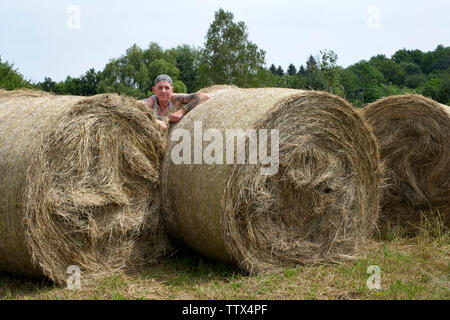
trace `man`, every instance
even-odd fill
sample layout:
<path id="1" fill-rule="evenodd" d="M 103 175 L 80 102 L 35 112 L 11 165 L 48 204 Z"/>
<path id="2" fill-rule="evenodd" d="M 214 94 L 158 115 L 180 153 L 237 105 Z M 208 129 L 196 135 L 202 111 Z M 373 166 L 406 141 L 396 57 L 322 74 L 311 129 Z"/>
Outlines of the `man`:
<path id="1" fill-rule="evenodd" d="M 156 93 L 152 96 L 143 100 L 149 107 L 154 110 L 157 120 L 156 120 L 163 130 L 167 130 L 168 126 L 164 120 L 175 107 L 181 104 L 185 104 L 182 108 L 170 115 L 170 122 L 177 122 L 189 111 L 201 103 L 209 99 L 209 96 L 203 93 L 183 94 L 174 94 L 174 89 L 172 80 L 168 75 L 162 74 L 155 79 L 155 84 L 152 88 L 152 92 Z"/>

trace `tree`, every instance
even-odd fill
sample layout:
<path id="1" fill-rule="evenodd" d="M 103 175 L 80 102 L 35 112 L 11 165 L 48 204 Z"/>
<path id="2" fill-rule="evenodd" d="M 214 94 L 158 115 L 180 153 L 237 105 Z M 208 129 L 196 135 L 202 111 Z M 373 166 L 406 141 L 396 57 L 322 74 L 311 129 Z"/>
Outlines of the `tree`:
<path id="1" fill-rule="evenodd" d="M 260 68 L 255 76 L 251 77 L 251 78 L 249 82 L 249 87 L 255 87 L 253 88 L 262 87 L 277 87 L 277 85 L 279 77 L 275 74 L 269 69 L 264 68 Z"/>
<path id="2" fill-rule="evenodd" d="M 344 95 L 344 89 L 340 82 L 339 76 L 341 69 L 337 64 L 338 56 L 334 51 L 325 49 L 326 50 L 320 51 L 321 56 L 320 63 L 320 73 L 322 73 L 327 83 L 325 87 L 326 90 L 339 95 Z"/>
<path id="3" fill-rule="evenodd" d="M 422 74 L 422 72 L 419 65 L 415 63 L 409 62 L 403 62 L 399 65 L 403 68 L 405 75 Z"/>
<path id="4" fill-rule="evenodd" d="M 420 73 L 415 73 L 417 74 L 413 74 L 407 75 L 405 77 L 405 86 L 409 88 L 417 88 L 422 85 L 423 85 L 427 82 L 427 78 L 424 74 Z"/>
<path id="5" fill-rule="evenodd" d="M 393 61 L 399 64 L 403 62 L 414 63 L 420 66 L 422 64 L 424 56 L 423 52 L 419 50 L 409 50 L 404 49 L 396 51 L 392 57 Z"/>
<path id="6" fill-rule="evenodd" d="M 78 95 L 82 95 L 82 84 L 79 78 L 73 78 L 69 76 L 68 75 L 66 79 L 62 85 L 62 89 L 63 87 L 61 94 Z"/>
<path id="7" fill-rule="evenodd" d="M 450 71 L 448 68 L 446 73 L 444 73 L 441 77 L 441 83 L 439 91 L 438 99 L 437 100 L 442 103 L 449 105 L 450 105 Z"/>
<path id="8" fill-rule="evenodd" d="M 316 59 L 311 55 L 310 55 L 306 63 L 306 73 L 310 73 L 314 71 L 318 71 L 318 64 Z"/>
<path id="9" fill-rule="evenodd" d="M 327 83 L 327 81 L 323 74 L 319 71 L 314 69 L 308 73 L 307 74 L 304 79 L 304 88 L 311 90 L 329 91 L 329 87 Z"/>
<path id="10" fill-rule="evenodd" d="M 306 71 L 303 65 L 301 65 L 298 71 L 298 75 L 303 76 L 306 74 Z"/>
<path id="11" fill-rule="evenodd" d="M 301 78 L 296 75 L 292 76 L 288 75 L 289 74 L 285 74 L 282 76 L 278 76 L 276 77 L 277 79 L 275 87 L 290 88 L 295 89 L 306 88 L 305 80 Z"/>
<path id="12" fill-rule="evenodd" d="M 0 56 L 0 88 L 8 90 L 12 90 L 18 88 L 26 87 L 30 88 L 31 84 L 27 81 L 24 78 L 17 70 L 13 68 L 14 65 L 9 63 L 8 61 L 2 62 Z"/>
<path id="13" fill-rule="evenodd" d="M 215 18 L 208 30 L 204 46 L 202 63 L 203 65 L 200 70 L 202 82 L 206 84 L 233 84 L 244 87 L 248 86 L 252 76 L 256 75 L 261 67 L 265 65 L 265 51 L 258 49 L 257 45 L 248 40 L 247 28 L 244 22 L 233 22 L 234 17 L 232 13 L 221 9 L 215 12 Z"/>
<path id="14" fill-rule="evenodd" d="M 438 100 L 439 98 L 439 92 L 441 85 L 441 80 L 436 78 L 432 78 L 425 84 L 422 90 L 422 94 L 435 100 Z"/>
<path id="15" fill-rule="evenodd" d="M 359 79 L 357 75 L 352 71 L 351 67 L 348 67 L 342 71 L 340 78 L 340 83 L 343 85 L 345 93 L 346 98 L 351 102 L 354 103 L 359 106 L 361 105 L 361 100 L 359 96 L 359 95 L 362 91 Z"/>
<path id="16" fill-rule="evenodd" d="M 100 72 L 96 72 L 95 69 L 91 68 L 81 77 L 81 95 L 85 96 L 89 96 L 94 95 L 97 93 L 97 88 L 99 80 L 100 80 L 101 74 Z"/>
<path id="17" fill-rule="evenodd" d="M 385 81 L 382 73 L 371 64 L 363 60 L 347 68 L 342 74 L 342 83 L 344 87 L 346 96 L 351 100 L 360 102 L 358 104 L 370 103 L 381 97 L 382 94 L 380 88 Z"/>
<path id="18" fill-rule="evenodd" d="M 297 74 L 297 70 L 295 66 L 291 63 L 288 67 L 287 72 L 288 75 L 293 76 Z"/>
<path id="19" fill-rule="evenodd" d="M 126 54 L 117 59 L 111 60 L 105 67 L 101 74 L 101 78 L 98 83 L 98 92 L 114 92 L 129 95 L 138 98 L 143 98 L 150 95 L 154 79 L 160 74 L 167 74 L 172 77 L 174 83 L 178 78 L 180 71 L 176 66 L 176 62 L 177 51 L 174 49 L 164 51 L 157 43 L 150 43 L 149 47 L 146 51 L 135 45 L 126 50 Z"/>
<path id="20" fill-rule="evenodd" d="M 201 56 L 201 51 L 193 46 L 185 45 L 181 45 L 176 48 L 176 67 L 180 70 L 179 78 L 185 85 L 187 92 L 194 92 L 200 89 L 198 81 L 198 67 L 200 60 Z"/>
<path id="21" fill-rule="evenodd" d="M 404 83 L 405 72 L 404 68 L 400 65 L 392 60 L 387 58 L 385 55 L 380 54 L 380 55 L 375 56 L 370 59 L 369 63 L 375 66 L 383 75 L 386 81 L 389 83 L 391 83 L 401 87 Z"/>
<path id="22" fill-rule="evenodd" d="M 176 93 L 185 93 L 187 92 L 187 88 L 185 84 L 180 80 L 175 80 L 173 84 L 175 94 Z"/>
<path id="23" fill-rule="evenodd" d="M 283 68 L 279 65 L 276 71 L 276 74 L 279 76 L 283 76 L 285 74 Z"/>
<path id="24" fill-rule="evenodd" d="M 270 68 L 269 69 L 271 73 L 272 71 L 272 74 L 277 75 L 277 69 L 274 64 L 271 64 Z"/>
<path id="25" fill-rule="evenodd" d="M 45 77 L 43 82 L 40 82 L 37 84 L 40 89 L 44 91 L 56 93 L 58 93 L 57 90 L 57 83 L 54 81 L 49 77 Z"/>
<path id="26" fill-rule="evenodd" d="M 328 70 L 336 67 L 336 65 L 338 58 L 337 54 L 334 51 L 325 49 L 326 50 L 320 51 L 321 57 L 320 65 L 320 69 L 323 70 L 328 69 Z"/>

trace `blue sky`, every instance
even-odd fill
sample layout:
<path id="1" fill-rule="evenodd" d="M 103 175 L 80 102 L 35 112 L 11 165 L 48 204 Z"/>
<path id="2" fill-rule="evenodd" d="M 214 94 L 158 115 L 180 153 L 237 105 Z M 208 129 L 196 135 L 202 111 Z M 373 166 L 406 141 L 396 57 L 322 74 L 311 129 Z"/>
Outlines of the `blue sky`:
<path id="1" fill-rule="evenodd" d="M 188 1 L 92 0 L 0 0 L 0 58 L 12 63 L 28 80 L 41 81 L 47 76 L 59 82 L 69 76 L 78 77 L 91 68 L 101 70 L 110 59 L 119 57 L 134 43 L 145 49 L 150 42 L 158 42 L 165 50 L 181 44 L 203 46 L 208 28 L 214 18 L 214 12 L 221 8 L 234 14 L 236 21 L 244 21 L 248 28 L 249 39 L 266 52 L 266 64 L 281 65 L 285 70 L 291 62 L 297 67 L 304 63 L 310 54 L 317 55 L 322 49 L 331 49 L 339 55 L 338 64 L 344 67 L 379 53 L 390 56 L 400 48 L 427 50 L 434 50 L 438 44 L 450 45 L 450 0 L 422 0 L 418 1 L 396 0 L 323 0 L 319 1 L 287 0 L 192 0 Z"/>

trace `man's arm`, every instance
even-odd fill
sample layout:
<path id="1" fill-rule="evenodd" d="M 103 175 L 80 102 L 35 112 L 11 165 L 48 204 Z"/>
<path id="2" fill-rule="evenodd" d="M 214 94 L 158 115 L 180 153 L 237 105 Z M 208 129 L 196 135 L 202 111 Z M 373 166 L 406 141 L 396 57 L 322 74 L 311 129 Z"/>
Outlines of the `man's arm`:
<path id="1" fill-rule="evenodd" d="M 210 97 L 206 94 L 202 93 L 195 93 L 191 94 L 178 94 L 174 95 L 174 104 L 176 105 L 185 104 L 184 108 L 183 108 L 172 114 L 170 118 L 171 122 L 177 122 L 188 112 L 198 105 L 208 100 L 209 98 Z"/>

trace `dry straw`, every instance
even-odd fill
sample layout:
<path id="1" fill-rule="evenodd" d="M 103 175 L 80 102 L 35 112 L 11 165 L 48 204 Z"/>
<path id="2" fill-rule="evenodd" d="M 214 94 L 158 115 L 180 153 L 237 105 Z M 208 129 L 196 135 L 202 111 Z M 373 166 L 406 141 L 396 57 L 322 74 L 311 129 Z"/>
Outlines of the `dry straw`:
<path id="1" fill-rule="evenodd" d="M 0 270 L 28 276 L 46 276 L 61 284 L 67 280 L 67 266 L 78 265 L 81 269 L 83 279 L 111 271 L 134 269 L 144 263 L 157 260 L 165 252 L 167 243 L 159 216 L 159 168 L 165 142 L 155 125 L 154 116 L 143 104 L 133 99 L 111 94 L 100 95 L 92 97 L 59 96 L 38 92 L 20 90 L 9 92 L 1 90 L 0 98 Z"/>
<path id="2" fill-rule="evenodd" d="M 166 230 L 175 238 L 209 257 L 236 264 L 249 273 L 266 272 L 293 265 L 340 261 L 352 257 L 373 229 L 378 215 L 379 196 L 382 173 L 380 169 L 378 152 L 374 136 L 358 114 L 347 102 L 333 95 L 323 92 L 268 88 L 260 89 L 241 89 L 230 87 L 215 87 L 202 91 L 209 93 L 211 99 L 198 106 L 185 116 L 172 130 L 182 128 L 188 130 L 193 137 L 194 121 L 202 121 L 204 131 L 210 128 L 220 129 L 225 138 L 225 129 L 279 129 L 279 170 L 277 174 L 265 176 L 260 174 L 261 165 L 217 164 L 174 164 L 171 158 L 171 150 L 178 142 L 169 142 L 162 168 L 162 206 Z M 203 150 L 211 143 L 203 142 Z"/>
<path id="3" fill-rule="evenodd" d="M 386 165 L 385 178 L 386 186 L 383 193 L 382 210 L 380 217 L 380 226 L 384 229 L 388 226 L 399 226 L 408 233 L 414 234 L 419 230 L 417 227 L 422 219 L 421 215 L 427 212 L 437 211 L 448 227 L 450 216 L 450 107 L 438 103 L 428 98 L 418 95 L 400 95 L 383 98 L 361 109 L 361 113 L 372 127 L 378 141 L 381 160 Z"/>

